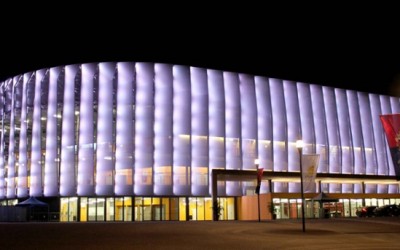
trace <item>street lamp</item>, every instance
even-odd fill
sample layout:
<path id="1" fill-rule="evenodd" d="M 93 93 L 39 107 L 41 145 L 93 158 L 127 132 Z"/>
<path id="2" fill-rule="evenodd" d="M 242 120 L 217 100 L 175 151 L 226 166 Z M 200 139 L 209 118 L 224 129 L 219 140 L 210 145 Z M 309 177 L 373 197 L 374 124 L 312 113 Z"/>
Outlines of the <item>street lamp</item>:
<path id="1" fill-rule="evenodd" d="M 260 190 L 262 175 L 262 171 L 261 173 L 261 177 L 260 174 L 259 163 L 259 159 L 255 159 L 254 162 L 256 166 L 257 174 L 257 184 L 255 192 L 257 193 L 258 203 L 258 221 L 261 222 L 260 213 Z"/>
<path id="2" fill-rule="evenodd" d="M 298 149 L 300 161 L 300 173 L 301 191 L 301 197 L 302 203 L 301 203 L 302 221 L 302 229 L 304 233 L 305 231 L 305 221 L 304 204 L 304 197 L 303 182 L 303 178 L 302 161 L 302 150 L 304 146 L 304 142 L 301 140 L 297 140 L 296 143 L 296 148 Z"/>

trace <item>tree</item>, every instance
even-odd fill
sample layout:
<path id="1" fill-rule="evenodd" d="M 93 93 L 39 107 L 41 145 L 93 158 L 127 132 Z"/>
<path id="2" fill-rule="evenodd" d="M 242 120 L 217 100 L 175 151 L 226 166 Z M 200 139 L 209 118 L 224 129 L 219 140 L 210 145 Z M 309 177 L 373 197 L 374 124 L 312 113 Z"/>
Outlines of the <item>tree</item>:
<path id="1" fill-rule="evenodd" d="M 220 204 L 219 202 L 215 201 L 212 208 L 213 208 L 214 212 L 214 220 L 217 221 L 218 221 L 220 216 L 222 213 L 223 208 Z"/>

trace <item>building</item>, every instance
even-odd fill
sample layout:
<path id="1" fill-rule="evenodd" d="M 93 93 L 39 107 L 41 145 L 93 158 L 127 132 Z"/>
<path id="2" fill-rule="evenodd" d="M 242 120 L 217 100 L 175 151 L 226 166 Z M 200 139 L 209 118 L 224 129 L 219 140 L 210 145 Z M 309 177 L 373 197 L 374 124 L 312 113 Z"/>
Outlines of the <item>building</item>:
<path id="1" fill-rule="evenodd" d="M 306 217 L 318 217 L 323 206 L 338 216 L 355 216 L 356 209 L 362 205 L 400 203 L 399 185 L 379 117 L 380 114 L 400 113 L 399 98 L 252 75 L 177 65 L 125 62 L 108 62 L 63 66 L 37 70 L 13 77 L 1 83 L 1 107 L 0 194 L 1 204 L 11 206 L 31 196 L 49 203 L 51 212 L 59 214 L 59 221 L 131 221 L 154 220 L 213 220 L 212 184 L 213 169 L 228 170 L 215 177 L 216 197 L 221 214 L 218 219 L 229 220 L 256 219 L 255 190 L 257 180 L 255 158 L 264 170 L 260 192 L 262 220 L 271 218 L 270 210 L 275 210 L 278 218 L 298 218 L 301 204 L 299 174 L 300 156 L 295 146 L 296 140 L 300 138 L 305 142 L 303 154 L 320 154 L 314 193 L 306 193 Z M 333 202 L 324 202 L 313 198 L 322 193 L 326 193 Z"/>

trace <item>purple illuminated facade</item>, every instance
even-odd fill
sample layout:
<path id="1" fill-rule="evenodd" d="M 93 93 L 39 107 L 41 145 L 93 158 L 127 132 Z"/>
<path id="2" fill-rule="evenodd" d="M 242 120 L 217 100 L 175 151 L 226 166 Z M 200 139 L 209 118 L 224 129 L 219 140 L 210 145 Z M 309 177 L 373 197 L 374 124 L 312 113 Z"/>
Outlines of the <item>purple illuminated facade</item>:
<path id="1" fill-rule="evenodd" d="M 244 170 L 257 170 L 253 160 L 258 159 L 266 174 L 274 172 L 276 177 L 264 178 L 260 193 L 273 193 L 276 199 L 281 194 L 299 194 L 300 181 L 279 177 L 279 173 L 299 173 L 299 155 L 294 142 L 301 137 L 305 143 L 303 154 L 320 154 L 316 191 L 332 194 L 353 194 L 360 194 L 360 199 L 373 198 L 377 195 L 389 199 L 399 199 L 399 182 L 392 180 L 394 170 L 389 151 L 379 118 L 380 114 L 400 113 L 400 98 L 251 75 L 178 65 L 126 62 L 112 63 L 108 62 L 57 67 L 26 73 L 1 82 L 0 91 L 1 140 L 0 151 L 0 201 L 21 200 L 31 196 L 57 199 L 62 211 L 64 203 L 82 220 L 90 220 L 91 199 L 97 203 L 103 198 L 103 218 L 107 221 L 107 212 L 117 213 L 116 203 L 119 198 L 130 199 L 131 214 L 138 214 L 135 210 L 136 198 L 140 196 L 143 212 L 146 198 L 168 199 L 168 209 L 172 210 L 173 198 L 183 199 L 188 204 L 189 198 L 198 197 L 204 199 L 204 207 L 212 194 L 211 175 L 213 169 Z M 228 180 L 218 182 L 218 197 L 239 197 L 247 195 L 255 186 L 255 181 Z M 341 175 L 346 176 L 355 175 L 359 179 L 335 178 Z M 227 214 L 227 219 L 237 217 Z M 206 211 L 202 218 L 209 218 Z M 88 210 L 81 210 L 84 204 Z M 67 214 L 66 221 L 72 221 Z M 286 202 L 279 200 L 280 206 Z"/>

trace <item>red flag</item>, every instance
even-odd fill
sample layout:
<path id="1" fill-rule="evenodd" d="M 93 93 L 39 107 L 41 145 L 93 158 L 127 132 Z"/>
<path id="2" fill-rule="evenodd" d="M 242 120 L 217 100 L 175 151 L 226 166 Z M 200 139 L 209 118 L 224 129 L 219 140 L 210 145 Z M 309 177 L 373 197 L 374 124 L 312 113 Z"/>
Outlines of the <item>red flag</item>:
<path id="1" fill-rule="evenodd" d="M 384 130 L 386 134 L 387 141 L 389 146 L 394 166 L 395 173 L 398 180 L 400 179 L 400 114 L 389 114 L 387 115 L 380 115 L 380 119 L 382 123 Z"/>
<path id="2" fill-rule="evenodd" d="M 263 174 L 263 168 L 259 168 L 257 171 L 257 185 L 260 186 L 261 184 L 261 182 Z"/>

